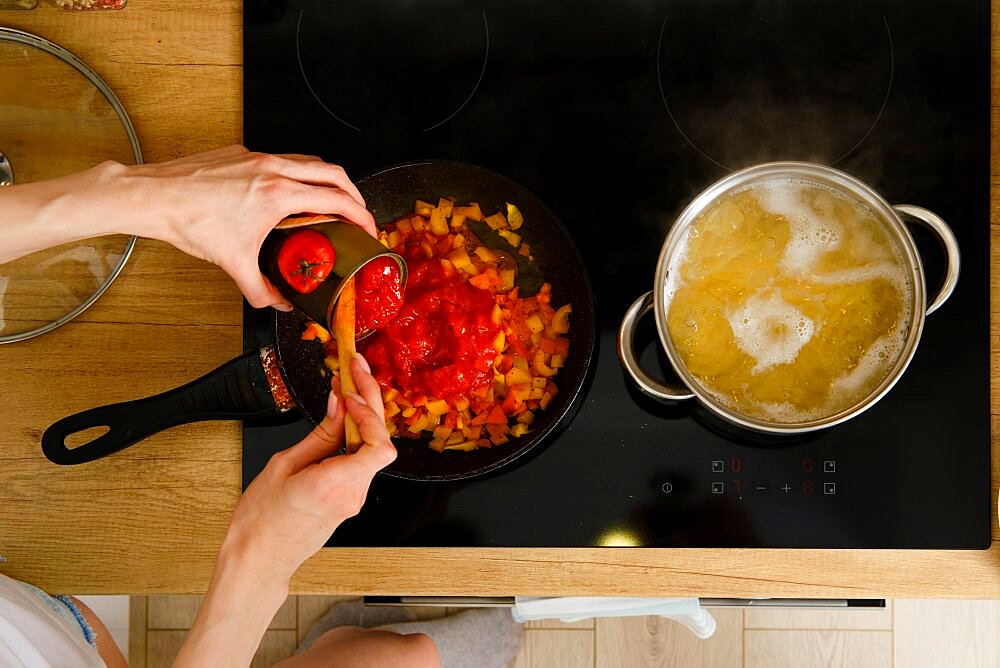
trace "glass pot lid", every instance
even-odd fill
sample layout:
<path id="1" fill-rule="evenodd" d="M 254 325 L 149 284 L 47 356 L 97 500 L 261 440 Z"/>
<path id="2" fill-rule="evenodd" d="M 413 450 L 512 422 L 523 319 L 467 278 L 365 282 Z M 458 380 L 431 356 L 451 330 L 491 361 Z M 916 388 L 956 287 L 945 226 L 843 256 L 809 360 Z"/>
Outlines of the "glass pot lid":
<path id="1" fill-rule="evenodd" d="M 141 164 L 141 155 L 135 131 L 119 100 L 97 74 L 65 49 L 45 39 L 21 31 L 0 27 L 0 188 L 58 177 L 87 169 L 107 159 L 127 164 Z M 51 331 L 84 311 L 109 287 L 128 259 L 135 242 L 135 236 L 113 235 L 71 243 L 38 252 L 0 265 L 0 343 L 19 341 Z"/>

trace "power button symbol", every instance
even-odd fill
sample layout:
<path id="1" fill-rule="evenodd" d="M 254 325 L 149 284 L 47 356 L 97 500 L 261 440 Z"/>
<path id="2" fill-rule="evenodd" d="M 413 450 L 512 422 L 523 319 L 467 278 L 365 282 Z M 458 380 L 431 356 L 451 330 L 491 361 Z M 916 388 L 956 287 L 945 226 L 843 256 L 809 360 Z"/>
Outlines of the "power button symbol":
<path id="1" fill-rule="evenodd" d="M 661 491 L 666 494 L 670 494 L 673 490 L 673 486 L 671 482 L 666 482 L 661 485 Z"/>

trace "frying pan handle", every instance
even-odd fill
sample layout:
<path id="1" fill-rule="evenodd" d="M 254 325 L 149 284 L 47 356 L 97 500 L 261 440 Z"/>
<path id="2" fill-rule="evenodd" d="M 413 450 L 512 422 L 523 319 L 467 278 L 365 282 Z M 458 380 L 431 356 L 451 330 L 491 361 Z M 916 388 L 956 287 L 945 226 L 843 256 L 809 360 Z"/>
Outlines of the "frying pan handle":
<path id="1" fill-rule="evenodd" d="M 43 434 L 41 443 L 43 452 L 52 462 L 62 465 L 81 464 L 112 454 L 162 430 L 185 423 L 204 420 L 238 419 L 275 414 L 276 406 L 259 352 L 254 351 L 236 358 L 188 384 L 151 397 L 94 408 L 62 419 L 50 426 Z M 95 427 L 109 427 L 109 432 L 79 447 L 69 448 L 65 440 L 72 435 Z"/>
<path id="2" fill-rule="evenodd" d="M 622 366 L 643 393 L 662 401 L 677 401 L 690 399 L 695 396 L 691 390 L 682 384 L 670 384 L 654 379 L 642 369 L 634 350 L 634 333 L 640 318 L 654 308 L 653 292 L 647 292 L 634 302 L 626 313 L 619 330 L 617 345 L 618 356 Z"/>

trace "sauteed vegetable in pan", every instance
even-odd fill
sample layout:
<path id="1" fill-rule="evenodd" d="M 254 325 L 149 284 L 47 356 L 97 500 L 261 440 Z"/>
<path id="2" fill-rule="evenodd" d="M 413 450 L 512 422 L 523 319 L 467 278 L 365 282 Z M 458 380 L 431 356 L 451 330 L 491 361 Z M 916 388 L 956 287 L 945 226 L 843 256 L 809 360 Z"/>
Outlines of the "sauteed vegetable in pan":
<path id="1" fill-rule="evenodd" d="M 522 257 L 522 264 L 532 262 L 529 244 L 522 240 L 523 217 L 516 205 L 506 203 L 507 216 L 500 211 L 484 219 L 479 205 L 455 206 L 452 200 L 442 197 L 436 206 L 418 200 L 412 214 L 401 217 L 380 232 L 381 243 L 408 260 L 409 276 L 404 303 L 382 329 L 358 344 L 382 388 L 389 434 L 409 439 L 431 432 L 430 449 L 464 451 L 500 446 L 531 431 L 536 413 L 547 409 L 558 392 L 554 379 L 569 354 L 570 303 L 555 309 L 551 305 L 552 285 L 544 282 L 532 296 L 521 295 L 515 253 Z M 393 264 L 386 263 L 387 272 L 373 271 L 358 277 L 358 318 L 366 301 L 362 296 L 362 285 L 375 284 L 375 289 L 366 290 L 368 312 L 385 289 L 377 280 L 392 274 Z M 317 323 L 309 323 L 302 338 L 326 343 L 326 365 L 333 371 L 340 370 L 336 340 Z M 484 242 L 494 232 L 490 246 Z"/>

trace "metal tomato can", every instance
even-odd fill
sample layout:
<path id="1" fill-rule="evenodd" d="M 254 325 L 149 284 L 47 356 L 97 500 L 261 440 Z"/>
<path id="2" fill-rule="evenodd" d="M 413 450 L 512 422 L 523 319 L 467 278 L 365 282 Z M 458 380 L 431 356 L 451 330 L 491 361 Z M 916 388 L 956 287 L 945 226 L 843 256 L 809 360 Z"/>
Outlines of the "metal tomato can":
<path id="1" fill-rule="evenodd" d="M 303 215 L 286 218 L 265 238 L 259 257 L 259 265 L 262 272 L 289 303 L 332 332 L 334 309 L 346 283 L 371 262 L 379 258 L 389 258 L 398 268 L 401 288 L 405 287 L 407 276 L 407 266 L 403 257 L 390 251 L 377 239 L 358 226 L 332 216 L 319 216 Z M 333 251 L 333 259 L 326 268 L 320 254 L 313 277 L 322 275 L 315 286 L 305 292 L 298 275 L 289 275 L 287 264 L 282 270 L 282 249 L 288 250 L 288 244 L 299 243 L 304 237 L 303 232 L 318 234 L 328 242 Z M 310 235 L 307 240 L 314 240 L 313 245 L 320 248 L 324 245 L 320 238 Z M 357 331 L 358 340 L 370 334 L 370 330 Z M 310 271 L 302 264 L 299 271 Z M 295 285 L 291 284 L 286 276 L 290 276 Z"/>

